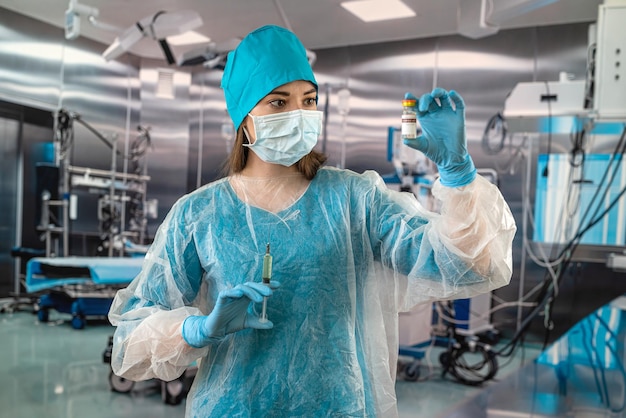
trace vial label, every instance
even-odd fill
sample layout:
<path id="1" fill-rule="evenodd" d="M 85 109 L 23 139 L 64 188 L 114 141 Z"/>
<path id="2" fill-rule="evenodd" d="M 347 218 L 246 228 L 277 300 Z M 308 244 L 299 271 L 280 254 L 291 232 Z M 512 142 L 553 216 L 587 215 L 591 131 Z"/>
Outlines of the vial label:
<path id="1" fill-rule="evenodd" d="M 417 136 L 417 132 L 416 115 L 402 115 L 401 131 L 401 135 L 403 139 L 415 139 Z"/>

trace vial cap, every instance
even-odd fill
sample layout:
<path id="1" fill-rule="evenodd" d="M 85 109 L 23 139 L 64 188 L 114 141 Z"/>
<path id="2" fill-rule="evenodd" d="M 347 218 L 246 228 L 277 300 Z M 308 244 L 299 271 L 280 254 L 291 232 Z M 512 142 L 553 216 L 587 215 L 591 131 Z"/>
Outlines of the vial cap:
<path id="1" fill-rule="evenodd" d="M 412 99 L 406 99 L 402 100 L 402 106 L 405 107 L 415 107 L 416 105 L 416 100 Z"/>

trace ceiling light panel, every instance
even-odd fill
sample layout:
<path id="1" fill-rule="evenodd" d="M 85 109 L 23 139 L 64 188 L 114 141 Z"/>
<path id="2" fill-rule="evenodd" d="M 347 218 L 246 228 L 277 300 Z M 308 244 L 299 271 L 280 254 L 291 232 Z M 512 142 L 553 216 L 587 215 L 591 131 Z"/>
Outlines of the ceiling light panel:
<path id="1" fill-rule="evenodd" d="M 341 3 L 341 6 L 365 22 L 371 22 L 396 19 L 411 17 L 416 16 L 415 12 L 400 0 L 357 0 L 355 1 L 349 1 Z"/>

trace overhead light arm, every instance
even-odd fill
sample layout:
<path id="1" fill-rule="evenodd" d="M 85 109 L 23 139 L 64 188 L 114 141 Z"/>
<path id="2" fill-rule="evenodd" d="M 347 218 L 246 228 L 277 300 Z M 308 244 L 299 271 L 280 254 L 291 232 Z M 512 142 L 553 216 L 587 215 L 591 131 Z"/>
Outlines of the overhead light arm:
<path id="1" fill-rule="evenodd" d="M 236 48 L 242 40 L 239 38 L 232 38 L 220 43 L 211 42 L 183 53 L 179 58 L 176 65 L 183 66 L 189 66 L 202 65 L 206 68 L 211 69 L 216 68 L 223 69 L 225 64 L 228 53 Z"/>
<path id="2" fill-rule="evenodd" d="M 98 16 L 90 15 L 88 19 L 89 21 L 94 27 L 108 31 L 120 33 L 124 30 L 123 29 L 117 26 L 107 23 L 103 22 L 96 18 Z"/>
<path id="3" fill-rule="evenodd" d="M 150 37 L 155 40 L 157 40 L 167 60 L 168 64 L 173 64 L 175 61 L 173 54 L 167 41 L 166 37 L 161 38 L 156 35 L 154 27 L 156 20 L 166 12 L 163 11 L 158 11 L 153 17 L 151 25 L 149 27 L 150 33 Z M 167 35 L 168 36 L 172 35 Z"/>
<path id="4" fill-rule="evenodd" d="M 77 0 L 70 0 L 67 12 L 68 11 L 78 15 L 87 16 L 99 16 L 99 9 L 85 5 L 79 4 Z"/>
<path id="5" fill-rule="evenodd" d="M 459 2 L 458 15 L 458 30 L 460 34 L 473 39 L 477 39 L 494 34 L 498 32 L 501 24 L 516 17 L 520 16 L 558 1 L 559 0 L 463 0 Z"/>
<path id="6" fill-rule="evenodd" d="M 107 61 L 113 60 L 117 58 L 127 51 L 145 36 L 143 30 L 136 25 L 134 25 L 125 30 L 123 34 L 115 38 L 114 42 L 103 52 L 102 56 Z"/>
<path id="7" fill-rule="evenodd" d="M 174 59 L 166 40 L 167 37 L 181 34 L 194 29 L 202 25 L 202 20 L 197 12 L 188 10 L 173 12 L 165 12 L 161 11 L 149 16 L 145 17 L 127 29 L 106 49 L 102 55 L 108 61 L 115 59 L 131 49 L 138 42 L 145 37 L 158 41 L 162 48 L 169 63 L 173 63 Z"/>
<path id="8" fill-rule="evenodd" d="M 80 34 L 80 16 L 86 16 L 90 17 L 93 16 L 97 17 L 99 13 L 99 9 L 84 5 L 79 4 L 77 0 L 70 0 L 68 8 L 65 12 L 65 39 L 72 40 L 77 38 Z"/>
<path id="9" fill-rule="evenodd" d="M 500 1 L 488 0 L 487 2 L 486 21 L 491 24 L 499 26 L 501 24 L 516 17 L 520 16 L 558 1 L 559 0 L 514 0 Z"/>

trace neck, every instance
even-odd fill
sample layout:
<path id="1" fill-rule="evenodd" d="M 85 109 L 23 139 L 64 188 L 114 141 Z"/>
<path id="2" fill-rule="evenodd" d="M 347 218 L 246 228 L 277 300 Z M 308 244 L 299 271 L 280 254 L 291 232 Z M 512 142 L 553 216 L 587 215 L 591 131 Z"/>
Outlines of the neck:
<path id="1" fill-rule="evenodd" d="M 296 166 L 286 167 L 282 165 L 268 163 L 260 159 L 254 152 L 250 151 L 248 157 L 246 165 L 240 174 L 245 176 L 254 177 L 278 177 L 298 173 Z"/>

